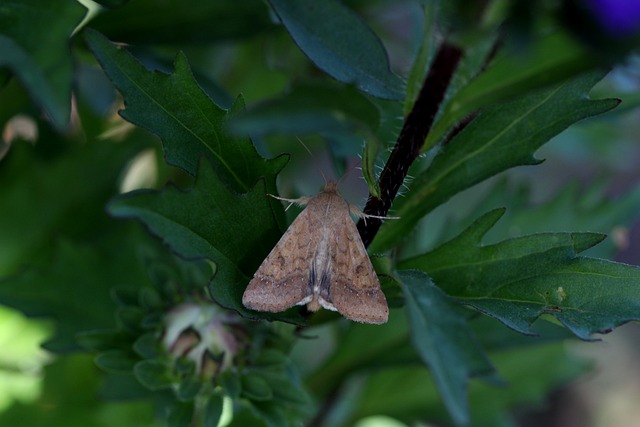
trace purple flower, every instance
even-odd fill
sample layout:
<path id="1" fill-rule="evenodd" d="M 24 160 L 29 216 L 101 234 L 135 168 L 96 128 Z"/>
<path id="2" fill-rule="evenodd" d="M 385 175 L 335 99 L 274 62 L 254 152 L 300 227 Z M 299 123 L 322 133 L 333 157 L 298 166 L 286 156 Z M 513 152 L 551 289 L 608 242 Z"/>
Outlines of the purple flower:
<path id="1" fill-rule="evenodd" d="M 640 30 L 640 0 L 587 0 L 587 4 L 596 19 L 607 33 L 614 37 L 624 37 L 632 35 Z"/>

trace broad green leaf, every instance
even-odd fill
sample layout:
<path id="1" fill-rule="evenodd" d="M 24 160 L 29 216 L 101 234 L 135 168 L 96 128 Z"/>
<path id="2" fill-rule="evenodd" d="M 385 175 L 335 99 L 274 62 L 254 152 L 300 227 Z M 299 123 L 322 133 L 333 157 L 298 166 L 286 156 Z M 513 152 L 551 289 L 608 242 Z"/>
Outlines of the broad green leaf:
<path id="1" fill-rule="evenodd" d="M 86 236 L 88 232 L 95 243 L 97 237 L 111 234 L 110 221 L 103 208 L 108 199 L 117 192 L 117 182 L 126 161 L 140 148 L 138 144 L 123 145 L 100 142 L 78 145 L 65 141 L 42 126 L 41 131 L 45 140 L 35 146 L 24 143 L 16 143 L 0 165 L 0 198 L 1 202 L 0 241 L 0 276 L 10 274 L 51 254 L 51 236 Z"/>
<path id="2" fill-rule="evenodd" d="M 197 0 L 164 0 L 160 2 L 153 0 L 100 0 L 101 4 L 110 7 L 123 3 L 127 3 L 116 9 L 103 11 L 90 22 L 90 26 L 105 34 L 110 38 L 133 44 L 195 44 L 243 38 L 272 30 L 273 24 L 269 19 L 267 6 L 261 0 L 244 0 L 240 2 L 232 0 L 201 1 Z"/>
<path id="3" fill-rule="evenodd" d="M 76 1 L 34 0 L 5 0 L 0 9 L 0 67 L 7 67 L 26 88 L 32 100 L 42 108 L 60 131 L 68 125 L 71 108 L 71 91 L 73 67 L 69 43 L 69 37 L 86 13 L 86 9 Z"/>
<path id="4" fill-rule="evenodd" d="M 242 293 L 259 264 L 277 242 L 279 233 L 262 180 L 245 194 L 237 194 L 230 190 L 215 173 L 208 162 L 203 160 L 194 187 L 186 193 L 170 186 L 162 191 L 142 190 L 128 193 L 115 198 L 107 208 L 112 215 L 122 218 L 134 218 L 140 221 L 154 234 L 160 238 L 176 253 L 188 259 L 208 259 L 215 262 L 217 271 L 210 290 L 215 299 L 225 307 L 235 309 L 246 315 L 255 316 L 255 312 L 248 311 L 241 303 Z M 282 318 L 282 315 L 265 314 L 265 318 Z"/>
<path id="5" fill-rule="evenodd" d="M 402 219 L 384 223 L 370 247 L 373 252 L 381 252 L 389 249 L 403 239 L 422 217 L 457 193 L 502 171 L 520 165 L 532 165 L 540 162 L 532 155 L 541 145 L 573 123 L 585 118 L 602 113 L 613 108 L 618 104 L 618 100 L 610 99 L 591 101 L 587 96 L 591 87 L 602 78 L 602 72 L 593 72 L 541 91 L 535 92 L 519 100 L 485 110 L 438 153 L 426 171 L 414 179 L 405 198 L 397 198 L 392 213 Z"/>
<path id="6" fill-rule="evenodd" d="M 480 374 L 485 375 L 492 372 L 493 368 L 469 329 L 465 318 L 456 312 L 456 304 L 431 282 L 430 278 L 421 271 L 400 271 L 399 277 L 403 285 L 407 313 L 410 324 L 411 336 L 413 344 L 424 363 L 428 366 L 444 402 L 451 416 L 457 425 L 466 425 L 469 419 L 467 396 L 467 385 L 469 378 Z"/>
<path id="7" fill-rule="evenodd" d="M 370 132 L 376 131 L 379 124 L 380 114 L 376 107 L 363 95 L 352 87 L 343 87 L 336 85 L 320 84 L 295 86 L 290 92 L 278 98 L 263 102 L 244 113 L 239 114 L 229 121 L 229 126 L 235 133 L 240 134 L 262 135 L 272 133 L 284 133 L 300 135 L 323 132 L 354 131 L 364 129 Z"/>
<path id="8" fill-rule="evenodd" d="M 531 333 L 531 324 L 540 316 L 544 314 L 555 318 L 582 340 L 590 340 L 593 333 L 605 333 L 626 322 L 640 319 L 640 268 L 598 259 L 582 257 L 577 255 L 601 241 L 604 236 L 593 233 L 550 233 L 529 235 L 486 246 L 481 245 L 482 238 L 504 212 L 497 210 L 486 214 L 458 236 L 427 254 L 399 262 L 400 268 L 417 268 L 427 272 L 441 289 L 461 302 L 498 319 L 511 328 L 522 333 Z"/>
<path id="9" fill-rule="evenodd" d="M 439 120 L 435 123 L 424 146 L 424 151 L 433 147 L 452 126 L 465 117 L 487 106 L 493 105 L 525 95 L 532 90 L 568 79 L 595 66 L 594 60 L 588 49 L 566 33 L 554 32 L 542 38 L 535 44 L 530 52 L 515 52 L 506 48 L 490 65 L 485 71 L 456 93 L 446 105 Z"/>
<path id="10" fill-rule="evenodd" d="M 548 396 L 549 392 L 564 384 L 585 371 L 588 363 L 571 355 L 566 349 L 563 343 L 558 343 L 493 352 L 489 356 L 507 385 L 498 387 L 478 381 L 470 381 L 469 394 L 471 419 L 469 425 L 480 427 L 510 427 L 514 425 L 511 413 L 532 406 L 537 407 Z M 363 392 L 358 396 L 355 412 L 351 414 L 348 421 L 339 425 L 350 426 L 357 420 L 370 415 L 387 414 L 410 425 L 418 420 L 432 422 L 438 425 L 451 425 L 451 418 L 447 413 L 438 394 L 433 378 L 428 372 L 413 365 L 406 365 L 384 370 L 370 377 L 360 388 Z"/>
<path id="11" fill-rule="evenodd" d="M 239 99 L 231 110 L 224 110 L 214 104 L 202 90 L 194 79 L 184 55 L 180 53 L 176 59 L 174 73 L 168 75 L 155 71 L 149 71 L 128 53 L 110 42 L 96 31 L 87 31 L 86 37 L 89 45 L 110 78 L 124 97 L 126 108 L 119 113 L 127 120 L 156 134 L 163 140 L 165 156 L 168 163 L 181 168 L 194 176 L 200 157 L 205 156 L 211 161 L 220 177 L 237 192 L 244 192 L 253 187 L 259 178 L 264 177 L 269 193 L 275 193 L 275 177 L 287 161 L 285 155 L 271 160 L 262 159 L 248 138 L 233 138 L 224 129 L 228 116 L 244 107 Z"/>
<path id="12" fill-rule="evenodd" d="M 321 2 L 310 0 L 269 0 L 269 3 L 298 46 L 319 68 L 339 81 L 354 84 L 363 91 L 379 98 L 397 100 L 404 98 L 403 82 L 390 69 L 386 50 L 376 35 L 355 13 L 336 0 L 325 0 Z"/>
<path id="13" fill-rule="evenodd" d="M 76 337 L 79 332 L 95 329 L 104 329 L 114 326 L 113 312 L 116 307 L 110 298 L 110 290 L 114 283 L 134 288 L 148 283 L 145 274 L 141 270 L 134 252 L 134 243 L 126 238 L 123 232 L 114 232 L 114 237 L 120 245 L 107 246 L 101 244 L 97 239 L 94 247 L 72 244 L 63 240 L 56 246 L 55 257 L 51 265 L 45 268 L 33 268 L 20 274 L 0 279 L 0 303 L 16 308 L 31 317 L 41 317 L 50 318 L 54 321 L 55 333 L 43 346 L 56 353 L 80 350 Z"/>
<path id="14" fill-rule="evenodd" d="M 84 354 L 57 357 L 45 366 L 41 374 L 43 387 L 40 396 L 33 402 L 19 402 L 0 412 L 0 426 L 11 426 L 48 427 L 53 426 L 78 427 L 106 425 L 130 426 L 132 420 L 136 420 L 136 425 L 153 425 L 154 408 L 150 400 L 139 399 L 135 402 L 111 401 L 98 398 L 103 379 L 96 368 L 92 356 Z"/>

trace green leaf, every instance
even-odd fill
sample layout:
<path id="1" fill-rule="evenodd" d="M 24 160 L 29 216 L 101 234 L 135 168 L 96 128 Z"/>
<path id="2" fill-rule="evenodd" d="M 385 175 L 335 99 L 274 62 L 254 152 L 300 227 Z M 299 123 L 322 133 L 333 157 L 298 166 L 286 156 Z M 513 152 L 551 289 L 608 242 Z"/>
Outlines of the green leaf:
<path id="1" fill-rule="evenodd" d="M 209 426 L 217 426 L 219 422 L 222 415 L 223 407 L 223 398 L 218 395 L 211 395 L 207 400 L 204 406 L 203 415 L 203 425 L 208 427 Z"/>
<path id="2" fill-rule="evenodd" d="M 108 372 L 121 373 L 130 373 L 134 366 L 139 360 L 136 356 L 127 350 L 111 350 L 100 353 L 96 358 L 95 361 L 98 366 Z"/>
<path id="3" fill-rule="evenodd" d="M 584 187 L 577 182 L 571 182 L 561 188 L 542 203 L 532 201 L 532 189 L 529 182 L 519 182 L 514 185 L 505 177 L 490 187 L 485 198 L 478 203 L 474 204 L 461 222 L 467 225 L 473 221 L 479 212 L 484 212 L 500 206 L 507 206 L 507 211 L 503 219 L 490 230 L 487 238 L 492 241 L 500 240 L 519 235 L 546 232 L 558 232 L 588 230 L 601 232 L 611 236 L 625 229 L 635 220 L 640 209 L 640 187 L 631 188 L 626 194 L 621 194 L 615 198 L 611 198 L 607 188 L 612 184 L 608 179 L 592 182 L 588 187 Z M 607 239 L 589 250 L 588 256 L 611 259 L 620 249 L 620 242 L 614 238 Z M 443 237 L 447 240 L 455 236 L 462 228 L 452 227 L 446 230 Z"/>
<path id="4" fill-rule="evenodd" d="M 436 122 L 427 139 L 423 149 L 430 149 L 457 122 L 486 106 L 507 101 L 526 94 L 532 90 L 556 83 L 572 77 L 593 67 L 595 63 L 591 54 L 587 49 L 568 34 L 558 31 L 545 36 L 535 43 L 532 50 L 528 52 L 514 52 L 514 48 L 503 50 L 486 70 L 455 94 L 451 100 L 447 102 L 440 119 Z"/>
<path id="5" fill-rule="evenodd" d="M 400 216 L 401 220 L 385 222 L 369 248 L 374 252 L 382 252 L 389 249 L 410 232 L 421 218 L 459 192 L 498 173 L 515 166 L 535 164 L 539 162 L 533 155 L 540 146 L 570 125 L 582 119 L 602 113 L 613 108 L 618 104 L 618 100 L 610 99 L 591 101 L 586 97 L 591 87 L 603 77 L 600 71 L 583 75 L 559 85 L 529 95 L 519 100 L 485 110 L 437 154 L 427 170 L 415 178 L 406 197 L 395 199 L 393 215 Z"/>
<path id="6" fill-rule="evenodd" d="M 174 384 L 174 380 L 169 373 L 169 369 L 167 365 L 157 360 L 148 360 L 137 363 L 134 367 L 134 373 L 139 382 L 147 388 L 151 390 L 160 390 L 169 388 Z"/>
<path id="7" fill-rule="evenodd" d="M 436 29 L 438 14 L 439 2 L 435 1 L 428 2 L 420 2 L 420 7 L 423 14 L 423 19 L 422 38 L 419 49 L 416 53 L 407 81 L 407 94 L 404 101 L 403 108 L 405 118 L 411 110 L 422 86 L 428 67 L 430 61 L 435 49 Z"/>
<path id="8" fill-rule="evenodd" d="M 380 119 L 380 114 L 377 108 L 363 95 L 352 87 L 344 87 L 334 84 L 308 84 L 294 87 L 290 92 L 278 98 L 266 101 L 259 104 L 245 113 L 239 114 L 229 121 L 229 127 L 236 133 L 258 135 L 273 133 L 286 133 L 295 135 L 324 132 L 352 131 L 363 129 L 373 132 L 377 129 Z"/>
<path id="9" fill-rule="evenodd" d="M 411 337 L 413 344 L 424 363 L 428 366 L 448 410 L 456 424 L 463 425 L 469 421 L 468 405 L 466 396 L 468 379 L 472 376 L 491 373 L 493 368 L 468 328 L 465 318 L 456 312 L 456 304 L 434 285 L 426 274 L 418 271 L 401 271 L 399 275 L 404 291 L 407 313 L 411 327 Z"/>
<path id="10" fill-rule="evenodd" d="M 51 119 L 58 130 L 64 129 L 68 123 L 71 109 L 71 91 L 73 67 L 71 53 L 69 47 L 69 38 L 86 13 L 86 9 L 76 1 L 22 0 L 11 0 L 3 2 L 0 12 L 0 67 L 7 67 L 24 85 L 33 101 L 41 107 Z M 42 39 L 42 34 L 46 34 L 46 44 Z"/>
<path id="11" fill-rule="evenodd" d="M 403 83 L 390 69 L 386 51 L 380 40 L 366 24 L 348 8 L 336 0 L 325 0 L 321 2 L 310 0 L 269 0 L 270 4 L 298 46 L 318 67 L 339 81 L 355 84 L 361 90 L 379 98 L 397 100 L 404 97 Z"/>
<path id="12" fill-rule="evenodd" d="M 593 233 L 550 233 L 530 235 L 485 246 L 480 245 L 482 238 L 502 214 L 502 209 L 487 213 L 455 238 L 426 254 L 400 262 L 400 268 L 418 268 L 427 272 L 441 289 L 461 302 L 498 319 L 511 328 L 523 333 L 531 333 L 531 324 L 540 316 L 544 314 L 554 317 L 581 339 L 588 340 L 593 333 L 605 333 L 626 322 L 640 319 L 640 268 L 598 259 L 580 257 L 576 255 L 600 242 L 605 236 Z"/>
<path id="13" fill-rule="evenodd" d="M 161 191 L 143 190 L 125 194 L 114 199 L 108 206 L 108 210 L 112 215 L 122 218 L 134 218 L 142 222 L 155 235 L 159 237 L 178 254 L 189 259 L 210 259 L 216 263 L 217 271 L 210 288 L 212 296 L 223 306 L 237 310 L 247 316 L 256 317 L 256 313 L 244 308 L 241 301 L 242 293 L 259 264 L 275 245 L 280 236 L 262 180 L 246 194 L 237 194 L 227 188 L 206 161 L 202 162 L 194 187 L 188 193 L 169 187 Z M 264 313 L 263 318 L 290 318 L 285 315 Z"/>
<path id="14" fill-rule="evenodd" d="M 269 18 L 267 6 L 261 0 L 246 0 L 239 2 L 232 0 L 217 0 L 213 2 L 203 2 L 199 0 L 168 0 L 160 2 L 153 0 L 103 0 L 99 2 L 108 7 L 112 7 L 121 3 L 127 3 L 117 9 L 102 12 L 91 21 L 90 26 L 114 39 L 137 45 L 161 44 L 178 45 L 196 44 L 210 42 L 228 42 L 232 39 L 245 38 L 264 32 L 272 30 L 273 24 Z"/>
<path id="15" fill-rule="evenodd" d="M 76 351 L 80 349 L 76 336 L 80 332 L 95 329 L 105 329 L 113 326 L 113 313 L 115 306 L 109 296 L 113 282 L 128 283 L 132 288 L 146 283 L 144 274 L 140 269 L 136 258 L 127 247 L 125 237 L 119 233 L 121 246 L 116 249 L 111 247 L 107 250 L 108 255 L 93 247 L 72 244 L 63 240 L 56 247 L 56 257 L 50 266 L 30 269 L 18 275 L 6 277 L 0 280 L 0 303 L 22 310 L 27 316 L 52 318 L 55 322 L 55 335 L 43 345 L 51 351 L 60 352 Z"/>
<path id="16" fill-rule="evenodd" d="M 194 402 L 179 402 L 177 401 L 172 403 L 168 410 L 166 422 L 166 427 L 189 427 L 193 425 L 192 424 L 195 406 Z"/>
<path id="17" fill-rule="evenodd" d="M 266 380 L 259 376 L 255 375 L 246 375 L 241 378 L 242 390 L 242 394 L 247 398 L 254 401 L 258 401 L 271 400 L 273 397 L 273 392 L 269 384 Z"/>
<path id="18" fill-rule="evenodd" d="M 3 205 L 0 224 L 0 276 L 14 273 L 50 254 L 52 236 L 65 236 L 80 237 L 90 235 L 94 244 L 101 236 L 114 234 L 108 216 L 104 214 L 104 203 L 117 192 L 117 183 L 124 164 L 140 147 L 136 144 L 127 146 L 102 142 L 84 143 L 80 146 L 64 141 L 40 123 L 43 141 L 35 147 L 25 143 L 15 143 L 10 152 L 0 165 L 0 199 Z M 54 151 L 60 146 L 64 146 L 62 152 Z"/>
<path id="19" fill-rule="evenodd" d="M 224 130 L 228 116 L 244 108 L 240 99 L 231 110 L 224 110 L 213 103 L 197 84 L 190 70 L 185 55 L 179 54 L 176 59 L 174 73 L 167 75 L 157 71 L 149 71 L 126 51 L 109 42 L 105 37 L 94 31 L 86 31 L 87 42 L 109 77 L 124 97 L 126 108 L 120 112 L 125 119 L 159 136 L 163 140 L 166 162 L 195 175 L 199 159 L 204 156 L 210 160 L 222 180 L 237 192 L 245 192 L 254 185 L 259 178 L 264 177 L 269 193 L 276 193 L 275 178 L 288 159 L 284 155 L 271 160 L 262 159 L 248 138 L 233 138 Z"/>
<path id="20" fill-rule="evenodd" d="M 556 389 L 585 371 L 586 362 L 572 356 L 563 343 L 556 343 L 492 352 L 490 356 L 500 374 L 506 380 L 506 386 L 497 387 L 478 381 L 470 381 L 469 394 L 471 419 L 469 425 L 476 427 L 506 427 L 514 425 L 511 412 L 542 404 L 552 390 Z M 357 420 L 371 415 L 384 414 L 400 420 L 409 425 L 419 420 L 423 422 L 427 421 L 439 425 L 451 425 L 451 420 L 445 409 L 439 396 L 432 376 L 425 370 L 406 364 L 383 370 L 369 377 L 364 384 L 359 386 L 361 393 L 357 398 L 355 413 L 350 414 L 349 420 L 341 425 L 348 426 L 354 425 Z M 390 393 L 389 390 L 402 390 L 402 393 Z"/>

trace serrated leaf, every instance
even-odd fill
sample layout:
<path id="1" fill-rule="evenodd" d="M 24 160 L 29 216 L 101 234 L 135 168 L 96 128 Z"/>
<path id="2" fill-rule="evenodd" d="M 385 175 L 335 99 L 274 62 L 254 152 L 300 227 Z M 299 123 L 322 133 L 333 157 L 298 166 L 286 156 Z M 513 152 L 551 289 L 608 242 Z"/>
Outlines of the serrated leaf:
<path id="1" fill-rule="evenodd" d="M 456 93 L 446 104 L 440 118 L 434 125 L 423 148 L 429 149 L 458 121 L 486 106 L 506 101 L 525 94 L 532 90 L 570 78 L 595 66 L 593 57 L 586 47 L 577 42 L 573 37 L 565 33 L 558 31 L 545 36 L 537 41 L 530 52 L 515 52 L 507 50 L 500 53 L 485 71 Z"/>
<path id="2" fill-rule="evenodd" d="M 30 96 L 47 114 L 60 131 L 68 125 L 71 108 L 71 91 L 73 67 L 69 43 L 72 32 L 84 17 L 86 9 L 76 1 L 21 0 L 19 1 L 5 1 L 0 12 L 0 67 L 8 67 L 26 88 Z M 43 43 L 42 34 L 46 34 L 46 43 Z"/>
<path id="3" fill-rule="evenodd" d="M 599 71 L 586 74 L 548 89 L 533 93 L 519 100 L 485 110 L 438 153 L 427 170 L 413 180 L 406 197 L 396 199 L 392 213 L 402 219 L 384 223 L 369 249 L 374 252 L 382 252 L 390 248 L 410 232 L 421 218 L 457 193 L 500 172 L 515 166 L 535 164 L 539 162 L 534 156 L 534 152 L 551 138 L 572 124 L 582 119 L 602 113 L 615 107 L 619 101 L 612 99 L 590 101 L 587 96 L 591 87 L 602 78 L 603 73 Z"/>
<path id="4" fill-rule="evenodd" d="M 449 413 L 457 425 L 467 424 L 469 417 L 467 398 L 467 384 L 470 377 L 481 374 L 491 373 L 493 368 L 468 327 L 465 319 L 456 312 L 456 304 L 445 295 L 440 289 L 433 285 L 429 277 L 421 271 L 401 271 L 398 275 L 403 285 L 407 313 L 410 324 L 411 337 L 413 344 L 424 363 L 428 366 Z"/>
<path id="5" fill-rule="evenodd" d="M 272 133 L 285 133 L 297 135 L 324 132 L 352 131 L 363 129 L 372 132 L 377 129 L 380 119 L 380 114 L 376 106 L 363 95 L 352 87 L 343 87 L 333 84 L 307 84 L 297 86 L 283 96 L 262 102 L 244 113 L 238 114 L 229 121 L 229 128 L 236 133 L 243 134 L 260 135 Z"/>
<path id="6" fill-rule="evenodd" d="M 480 245 L 482 238 L 502 214 L 502 209 L 487 213 L 458 236 L 427 254 L 400 262 L 401 268 L 418 268 L 428 273 L 440 288 L 463 303 L 498 319 L 514 330 L 529 334 L 532 323 L 543 314 L 554 317 L 581 339 L 588 340 L 593 333 L 604 333 L 628 321 L 640 319 L 640 268 L 577 255 L 598 243 L 605 236 L 594 233 L 550 233 L 530 235 L 485 246 Z"/>
<path id="7" fill-rule="evenodd" d="M 203 161 L 194 186 L 189 192 L 183 192 L 171 186 L 161 191 L 142 190 L 122 195 L 114 199 L 108 206 L 108 211 L 114 216 L 124 218 L 134 218 L 142 222 L 154 234 L 159 237 L 178 254 L 189 259 L 209 259 L 216 263 L 217 271 L 210 288 L 212 296 L 223 306 L 237 310 L 247 316 L 256 317 L 255 313 L 242 306 L 241 298 L 245 288 L 260 262 L 268 254 L 279 238 L 279 233 L 263 182 L 259 182 L 245 194 L 237 194 L 228 189 L 212 169 L 208 162 Z M 266 314 L 266 318 L 289 318 L 285 315 Z"/>
<path id="8" fill-rule="evenodd" d="M 270 4 L 298 46 L 318 67 L 339 81 L 355 84 L 361 90 L 379 98 L 397 100 L 402 99 L 404 94 L 402 81 L 390 71 L 389 62 L 386 51 L 380 40 L 366 24 L 348 8 L 336 0 L 325 0 L 321 2 L 310 0 L 269 0 Z"/>
<path id="9" fill-rule="evenodd" d="M 180 53 L 176 59 L 174 72 L 168 75 L 157 71 L 149 71 L 125 50 L 112 44 L 105 37 L 94 31 L 87 31 L 86 39 L 93 52 L 109 77 L 124 97 L 126 108 L 120 112 L 125 119 L 154 133 L 162 139 L 166 161 L 170 164 L 181 168 L 195 176 L 199 159 L 204 156 L 210 160 L 218 174 L 225 183 L 238 192 L 248 191 L 260 177 L 264 178 L 269 192 L 276 194 L 275 177 L 287 161 L 286 155 L 266 161 L 257 152 L 248 138 L 233 138 L 225 130 L 226 122 L 231 115 L 244 108 L 242 101 L 238 99 L 231 110 L 224 110 L 213 103 L 197 84 L 191 72 L 185 56 Z"/>

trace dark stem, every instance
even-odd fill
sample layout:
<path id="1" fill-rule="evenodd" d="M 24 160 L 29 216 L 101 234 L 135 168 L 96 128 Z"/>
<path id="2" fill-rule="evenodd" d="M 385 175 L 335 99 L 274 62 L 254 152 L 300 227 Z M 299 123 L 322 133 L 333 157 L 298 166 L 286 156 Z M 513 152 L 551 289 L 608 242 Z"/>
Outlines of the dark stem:
<path id="1" fill-rule="evenodd" d="M 325 418 L 330 413 L 331 409 L 337 401 L 340 395 L 340 390 L 342 382 L 339 382 L 328 394 L 323 401 L 321 406 L 314 417 L 307 425 L 307 427 L 319 427 L 323 426 Z"/>
<path id="2" fill-rule="evenodd" d="M 463 50 L 444 41 L 439 48 L 412 109 L 406 118 L 402 129 L 391 154 L 379 178 L 379 184 L 381 192 L 381 199 L 370 195 L 363 211 L 367 215 L 386 216 L 397 193 L 404 181 L 410 166 L 417 158 L 433 123 L 455 70 L 462 56 Z M 377 233 L 381 224 L 381 219 L 369 218 L 366 222 L 362 219 L 357 223 L 358 230 L 365 246 L 369 245 Z"/>

